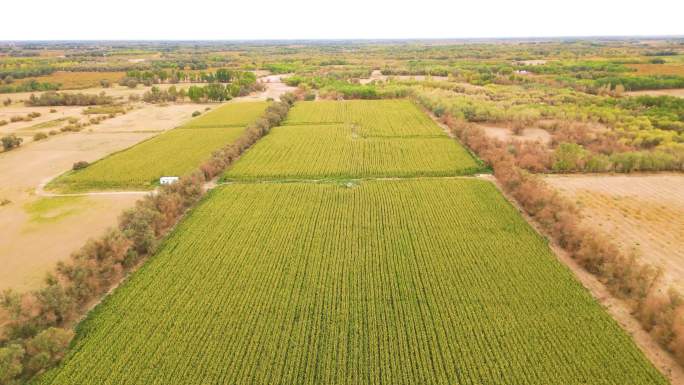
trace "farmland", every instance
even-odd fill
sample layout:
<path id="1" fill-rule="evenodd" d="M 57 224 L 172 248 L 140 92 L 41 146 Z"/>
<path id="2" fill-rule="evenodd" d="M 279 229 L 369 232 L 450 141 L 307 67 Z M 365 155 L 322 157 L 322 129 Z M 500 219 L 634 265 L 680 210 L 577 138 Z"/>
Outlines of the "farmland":
<path id="1" fill-rule="evenodd" d="M 25 143 L 18 149 L 0 154 L 0 173 L 3 179 L 0 185 L 0 201 L 7 199 L 10 203 L 0 206 L 0 242 L 3 246 L 0 256 L 0 263 L 3 267 L 0 276 L 0 290 L 11 288 L 20 291 L 33 289 L 40 285 L 48 271 L 52 270 L 56 262 L 64 260 L 87 239 L 98 235 L 114 224 L 121 211 L 132 206 L 138 197 L 131 195 L 92 197 L 70 205 L 69 215 L 62 215 L 64 207 L 46 212 L 52 221 L 37 223 L 26 210 L 45 199 L 34 192 L 40 185 L 70 169 L 75 161 L 92 162 L 140 143 L 164 131 L 183 124 L 199 106 L 194 103 L 167 107 L 147 106 L 134 110 L 78 132 L 61 134 L 42 141 Z M 21 128 L 15 130 L 11 124 L 0 128 L 19 134 L 25 131 Z M 79 113 L 75 111 L 72 115 L 79 117 Z"/>
<path id="2" fill-rule="evenodd" d="M 684 385 L 683 207 L 684 135 L 684 38 L 558 38 L 454 40 L 304 41 L 0 41 L 0 267 L 0 385 L 173 384 L 339 384 Z M 158 186 L 160 176 L 180 176 L 175 184 Z M 267 10 L 254 13 L 254 21 L 270 16 Z"/>
<path id="3" fill-rule="evenodd" d="M 584 221 L 596 229 L 610 234 L 625 252 L 632 253 L 662 269 L 665 282 L 684 291 L 684 176 L 673 174 L 658 174 L 654 175 L 608 176 L 573 176 L 551 177 L 546 179 L 562 193 L 577 202 L 582 211 Z"/>
<path id="4" fill-rule="evenodd" d="M 204 128 L 227 127 L 243 127 L 260 117 L 268 105 L 268 102 L 247 102 L 245 103 L 229 103 L 215 109 L 210 112 L 190 121 L 183 126 L 183 128 Z"/>
<path id="5" fill-rule="evenodd" d="M 245 103 L 230 103 L 187 123 L 181 127 L 162 134 L 128 149 L 111 155 L 82 170 L 74 171 L 63 175 L 49 184 L 48 188 L 60 191 L 73 192 L 99 190 L 132 189 L 150 189 L 155 187 L 158 179 L 162 176 L 180 176 L 192 171 L 215 151 L 239 137 L 248 123 L 255 120 L 263 112 L 267 105 L 265 102 Z M 219 127 L 207 127 L 212 122 Z"/>
<path id="6" fill-rule="evenodd" d="M 61 85 L 60 89 L 68 90 L 83 89 L 95 87 L 99 86 L 101 81 L 104 80 L 114 83 L 118 81 L 126 75 L 122 72 L 56 72 L 48 76 L 39 77 L 35 78 L 35 81 L 53 83 Z"/>
<path id="7" fill-rule="evenodd" d="M 469 153 L 450 138 L 433 122 L 414 105 L 407 101 L 354 101 L 350 102 L 305 102 L 295 106 L 285 125 L 276 128 L 241 159 L 226 175 L 226 179 L 330 179 L 411 176 L 450 176 L 468 174 L 479 171 L 481 167 Z"/>
<path id="8" fill-rule="evenodd" d="M 359 137 L 418 137 L 447 136 L 444 132 L 430 120 L 428 116 L 421 112 L 416 105 L 407 100 L 385 100 L 371 101 L 351 100 L 340 102 L 332 101 L 302 102 L 295 106 L 289 115 L 285 125 L 339 124 L 346 123 L 355 127 L 355 135 Z"/>
<path id="9" fill-rule="evenodd" d="M 297 183 L 279 184 L 236 184 L 217 188 L 174 232 L 155 257 L 91 314 L 82 325 L 65 363 L 42 378 L 39 384 L 104 384 L 307 383 L 429 384 L 433 383 L 590 384 L 666 384 L 630 340 L 551 253 L 546 245 L 488 181 L 436 179 L 432 180 L 368 181 L 355 185 Z"/>
<path id="10" fill-rule="evenodd" d="M 150 189 L 155 187 L 156 183 L 161 176 L 179 176 L 193 170 L 214 151 L 240 136 L 245 127 L 186 129 L 178 128 L 162 134 L 128 149 L 111 155 L 82 170 L 69 172 L 58 178 L 49 184 L 47 188 L 59 191 L 70 192 L 101 190 L 132 189 Z"/>

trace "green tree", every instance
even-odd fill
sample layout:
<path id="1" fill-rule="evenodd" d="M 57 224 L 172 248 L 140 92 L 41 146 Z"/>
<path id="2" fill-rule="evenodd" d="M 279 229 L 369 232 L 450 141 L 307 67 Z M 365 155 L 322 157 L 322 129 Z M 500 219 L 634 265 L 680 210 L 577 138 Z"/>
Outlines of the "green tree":
<path id="1" fill-rule="evenodd" d="M 64 329 L 51 327 L 41 332 L 31 339 L 26 344 L 26 352 L 30 358 L 27 363 L 27 369 L 33 373 L 37 373 L 52 366 L 61 360 L 73 336 L 73 331 Z"/>
<path id="2" fill-rule="evenodd" d="M 191 101 L 195 102 L 199 102 L 201 99 L 205 97 L 205 89 L 202 87 L 195 86 L 191 86 L 188 90 L 187 94 Z"/>
<path id="3" fill-rule="evenodd" d="M 554 154 L 554 162 L 552 167 L 554 171 L 560 172 L 577 171 L 583 168 L 584 159 L 587 154 L 587 152 L 582 146 L 575 143 L 561 143 L 555 151 Z"/>
<path id="4" fill-rule="evenodd" d="M 20 345 L 12 344 L 5 347 L 0 348 L 0 384 L 12 384 L 17 377 L 23 372 L 22 360 L 25 353 L 23 348 Z"/>
<path id="5" fill-rule="evenodd" d="M 218 69 L 215 74 L 215 77 L 217 81 L 223 83 L 227 83 L 231 82 L 232 76 L 232 72 L 226 69 Z"/>

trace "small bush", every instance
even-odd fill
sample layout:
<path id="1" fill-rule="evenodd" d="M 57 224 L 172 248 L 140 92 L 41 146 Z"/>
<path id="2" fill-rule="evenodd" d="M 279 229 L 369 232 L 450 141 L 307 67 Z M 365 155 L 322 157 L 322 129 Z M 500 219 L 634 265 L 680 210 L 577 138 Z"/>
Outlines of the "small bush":
<path id="1" fill-rule="evenodd" d="M 23 141 L 23 138 L 18 137 L 14 134 L 12 134 L 2 137 L 1 142 L 2 140 L 3 150 L 8 151 L 19 146 L 20 146 Z"/>
<path id="2" fill-rule="evenodd" d="M 51 113 L 55 113 L 58 111 L 55 109 L 50 109 L 49 112 Z"/>
<path id="3" fill-rule="evenodd" d="M 195 111 L 192 113 L 192 117 L 196 117 L 202 114 L 201 113 L 200 111 Z"/>
<path id="4" fill-rule="evenodd" d="M 5 206 L 11 203 L 11 201 L 5 198 L 1 199 L 0 200 L 0 206 Z"/>
<path id="5" fill-rule="evenodd" d="M 85 161 L 78 161 L 73 164 L 72 169 L 74 171 L 83 169 L 89 166 L 89 162 Z"/>
<path id="6" fill-rule="evenodd" d="M 49 136 L 43 132 L 38 132 L 40 133 L 36 133 L 33 137 L 34 142 L 35 141 L 39 141 L 47 138 Z"/>
<path id="7" fill-rule="evenodd" d="M 9 123 L 5 120 L 0 120 L 0 126 L 3 126 L 8 124 Z"/>

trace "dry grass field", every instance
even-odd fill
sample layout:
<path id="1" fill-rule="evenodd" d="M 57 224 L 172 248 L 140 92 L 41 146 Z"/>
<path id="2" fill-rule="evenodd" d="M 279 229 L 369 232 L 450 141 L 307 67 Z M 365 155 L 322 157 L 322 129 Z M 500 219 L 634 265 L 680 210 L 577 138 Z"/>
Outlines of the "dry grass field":
<path id="1" fill-rule="evenodd" d="M 636 69 L 636 73 L 640 75 L 684 75 L 684 64 L 629 64 L 628 67 Z"/>
<path id="2" fill-rule="evenodd" d="M 115 83 L 125 77 L 125 72 L 78 72 L 58 71 L 46 76 L 37 77 L 31 79 L 41 82 L 57 83 L 61 84 L 60 90 L 73 90 L 100 87 L 100 80 L 106 80 L 111 83 Z"/>
<path id="3" fill-rule="evenodd" d="M 626 251 L 634 251 L 643 259 L 663 269 L 664 278 L 679 288 L 684 290 L 684 175 L 670 174 L 659 175 L 611 176 L 552 176 L 545 180 L 579 204 L 583 215 L 583 221 L 608 234 Z"/>
<path id="4" fill-rule="evenodd" d="M 652 96 L 671 96 L 680 97 L 684 98 L 684 89 L 664 89 L 660 90 L 651 90 L 635 91 L 627 92 L 626 95 L 631 96 L 647 95 Z"/>
<path id="5" fill-rule="evenodd" d="M 513 140 L 536 142 L 544 144 L 549 144 L 552 138 L 548 131 L 538 128 L 525 128 L 520 135 L 514 134 L 513 130 L 507 127 L 501 127 L 486 125 L 481 125 L 482 128 L 488 137 L 493 138 L 506 142 Z"/>

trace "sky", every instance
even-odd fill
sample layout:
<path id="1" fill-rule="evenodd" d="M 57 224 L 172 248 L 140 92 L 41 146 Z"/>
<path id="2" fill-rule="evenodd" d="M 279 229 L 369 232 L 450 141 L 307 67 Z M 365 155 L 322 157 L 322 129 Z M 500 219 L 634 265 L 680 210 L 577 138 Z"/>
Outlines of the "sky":
<path id="1" fill-rule="evenodd" d="M 0 24 L 0 40 L 219 40 L 272 39 L 370 39 L 511 37 L 684 35 L 684 0 L 622 0 L 575 0 L 571 1 L 535 0 L 488 1 L 484 0 L 433 0 L 407 1 L 339 0 L 332 2 L 321 0 L 226 0 L 220 1 L 206 0 L 176 1 L 122 0 L 103 2 L 95 0 L 41 0 L 37 2 L 10 0 L 2 5 L 2 20 Z"/>

